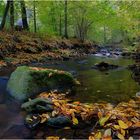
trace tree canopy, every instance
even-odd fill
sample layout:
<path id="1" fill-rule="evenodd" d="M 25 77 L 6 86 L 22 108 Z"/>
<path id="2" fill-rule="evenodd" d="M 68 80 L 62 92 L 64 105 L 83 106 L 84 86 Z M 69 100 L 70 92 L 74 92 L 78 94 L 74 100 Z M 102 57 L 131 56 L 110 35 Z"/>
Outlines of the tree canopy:
<path id="1" fill-rule="evenodd" d="M 65 0 L 61 1 L 36 1 L 38 0 L 30 1 L 25 0 L 25 5 L 26 11 L 27 16 L 27 20 L 29 25 L 30 32 L 37 32 L 42 34 L 46 34 L 50 36 L 54 36 L 67 37 L 71 38 L 75 37 L 83 41 L 86 39 L 93 40 L 101 44 L 103 44 L 125 42 L 129 43 L 139 39 L 140 33 L 139 29 L 140 27 L 140 14 L 139 10 L 140 6 L 140 1 L 131 1 L 127 0 L 123 1 L 124 0 L 118 1 L 106 0 L 82 1 Z M 25 11 L 20 5 L 19 1 L 14 1 L 14 25 L 17 25 L 19 20 L 24 17 L 26 16 L 21 14 L 25 12 Z M 0 4 L 0 19 L 2 19 L 6 5 L 6 2 L 2 1 Z M 8 21 L 6 28 L 11 28 L 11 27 Z M 7 17 L 7 20 L 10 20 L 10 12 Z M 27 28 L 29 27 L 24 27 Z"/>

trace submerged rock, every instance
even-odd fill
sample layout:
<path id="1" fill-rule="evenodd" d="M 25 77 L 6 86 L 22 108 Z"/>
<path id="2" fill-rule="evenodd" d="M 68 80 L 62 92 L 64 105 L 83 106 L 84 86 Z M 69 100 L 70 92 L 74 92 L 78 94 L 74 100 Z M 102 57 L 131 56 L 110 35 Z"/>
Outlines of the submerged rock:
<path id="1" fill-rule="evenodd" d="M 118 65 L 115 65 L 104 62 L 99 62 L 101 63 L 96 64 L 91 68 L 96 69 L 103 71 L 104 70 L 114 69 L 118 68 Z"/>
<path id="2" fill-rule="evenodd" d="M 38 94 L 39 93 L 44 91 L 56 89 L 62 92 L 68 91 L 66 90 L 68 89 L 72 89 L 77 83 L 77 82 L 70 73 L 67 72 L 50 69 L 46 69 L 34 67 L 20 66 L 12 73 L 10 79 L 9 78 L 7 89 L 10 94 L 17 99 L 22 101 Z"/>
<path id="3" fill-rule="evenodd" d="M 67 126 L 70 126 L 72 123 L 70 119 L 68 117 L 64 116 L 60 116 L 53 118 L 49 118 L 47 122 L 48 125 L 54 127 L 59 128 Z"/>
<path id="4" fill-rule="evenodd" d="M 53 109 L 53 105 L 51 104 L 53 104 L 51 100 L 47 99 L 40 98 L 36 98 L 34 99 L 29 101 L 22 104 L 21 108 L 26 110 L 27 111 L 36 111 L 40 112 L 47 111 L 52 111 Z"/>

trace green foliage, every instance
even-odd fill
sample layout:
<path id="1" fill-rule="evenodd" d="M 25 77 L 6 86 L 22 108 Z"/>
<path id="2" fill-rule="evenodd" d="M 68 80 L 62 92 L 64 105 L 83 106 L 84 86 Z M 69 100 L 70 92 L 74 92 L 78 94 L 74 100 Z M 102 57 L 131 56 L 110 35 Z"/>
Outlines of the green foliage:
<path id="1" fill-rule="evenodd" d="M 140 35 L 140 29 L 139 31 L 140 26 L 139 22 L 140 14 L 139 10 L 140 8 L 140 1 L 131 1 L 127 0 L 115 1 L 109 0 L 105 0 L 85 1 L 87 0 L 74 1 L 70 0 L 69 2 L 68 0 L 68 36 L 71 37 L 78 37 L 77 35 L 78 31 L 76 29 L 78 24 L 80 25 L 83 30 L 77 29 L 84 34 L 86 39 L 93 40 L 102 44 L 110 44 L 114 42 L 118 42 L 122 41 L 126 44 L 132 45 L 131 44 L 131 42 L 138 39 Z M 31 10 L 31 15 L 29 19 L 30 29 L 32 31 L 34 31 L 34 26 L 33 17 L 34 19 L 33 11 L 33 7 L 34 1 L 36 4 L 35 10 L 36 12 L 37 32 L 40 33 L 46 34 L 50 36 L 63 36 L 64 34 L 64 7 L 65 9 L 64 1 L 35 1 L 37 0 L 32 1 L 28 1 L 26 0 L 26 7 L 30 12 Z M 17 0 L 16 2 L 15 0 L 15 21 L 22 16 L 20 14 L 20 7 Z M 0 16 L 2 17 L 5 5 L 6 4 L 2 1 L 0 4 Z M 86 32 L 83 32 L 84 28 L 82 24 L 83 20 L 85 22 L 83 23 L 88 25 L 90 22 L 90 27 L 86 28 Z"/>

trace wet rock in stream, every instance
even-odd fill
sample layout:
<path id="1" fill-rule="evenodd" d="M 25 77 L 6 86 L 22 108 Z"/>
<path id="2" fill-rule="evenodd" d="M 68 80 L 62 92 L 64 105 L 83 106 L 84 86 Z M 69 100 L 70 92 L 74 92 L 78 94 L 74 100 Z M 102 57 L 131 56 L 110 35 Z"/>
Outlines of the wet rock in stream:
<path id="1" fill-rule="evenodd" d="M 110 64 L 103 61 L 99 63 L 94 65 L 95 66 L 92 66 L 93 69 L 97 69 L 101 71 L 113 69 L 116 69 L 120 66 L 116 65 Z"/>
<path id="2" fill-rule="evenodd" d="M 138 64 L 132 64 L 134 65 L 129 65 L 128 68 L 129 69 L 132 71 L 132 75 L 131 75 L 134 80 L 139 83 L 140 83 L 140 65 Z"/>
<path id="3" fill-rule="evenodd" d="M 54 117 L 50 118 L 49 117 L 45 124 L 48 126 L 55 128 L 62 128 L 66 126 L 71 126 L 72 124 L 72 122 L 68 117 L 64 116 L 60 116 L 56 117 L 52 118 Z M 25 122 L 25 126 L 26 124 L 27 128 L 33 129 L 39 126 L 39 125 L 41 121 L 41 117 L 37 114 L 28 114 L 26 117 Z"/>
<path id="4" fill-rule="evenodd" d="M 47 125 L 57 128 L 66 127 L 64 126 L 69 126 L 73 123 L 72 122 L 68 117 L 64 116 L 60 116 L 53 118 L 49 118 L 47 122 Z"/>
<path id="5" fill-rule="evenodd" d="M 27 111 L 31 111 L 29 112 L 34 111 L 40 112 L 45 111 L 52 111 L 53 110 L 52 101 L 48 99 L 38 98 L 34 98 L 36 99 L 33 99 L 29 101 L 22 104 L 21 108 L 26 110 Z"/>

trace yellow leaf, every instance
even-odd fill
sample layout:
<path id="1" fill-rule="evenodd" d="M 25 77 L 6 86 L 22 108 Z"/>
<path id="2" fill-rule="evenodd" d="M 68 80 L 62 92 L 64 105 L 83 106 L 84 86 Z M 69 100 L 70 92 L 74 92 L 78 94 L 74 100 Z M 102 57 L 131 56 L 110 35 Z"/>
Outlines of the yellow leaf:
<path id="1" fill-rule="evenodd" d="M 110 115 L 106 115 L 106 116 L 99 119 L 99 122 L 100 126 L 104 126 L 104 125 L 108 120 L 110 117 Z"/>
<path id="2" fill-rule="evenodd" d="M 78 124 L 78 119 L 74 117 L 72 119 L 73 124 L 76 125 Z"/>
<path id="3" fill-rule="evenodd" d="M 104 136 L 104 137 L 111 136 L 111 129 L 110 128 L 106 130 L 105 129 Z"/>
<path id="4" fill-rule="evenodd" d="M 122 134 L 118 133 L 117 137 L 121 140 L 125 140 L 124 136 Z"/>
<path id="5" fill-rule="evenodd" d="M 50 136 L 45 139 L 47 140 L 59 140 L 59 137 L 57 136 Z"/>
<path id="6" fill-rule="evenodd" d="M 97 140 L 93 137 L 95 136 L 89 136 L 89 138 L 87 139 L 92 140 Z"/>
<path id="7" fill-rule="evenodd" d="M 133 137 L 130 136 L 128 140 L 134 140 Z"/>
<path id="8" fill-rule="evenodd" d="M 48 76 L 51 77 L 53 74 L 51 71 Z"/>
<path id="9" fill-rule="evenodd" d="M 54 102 L 54 105 L 58 107 L 61 105 L 57 102 Z"/>
<path id="10" fill-rule="evenodd" d="M 40 123 L 43 123 L 47 121 L 47 118 L 42 118 Z"/>
<path id="11" fill-rule="evenodd" d="M 121 126 L 117 125 L 112 126 L 117 130 L 121 128 L 119 127 Z"/>
<path id="12" fill-rule="evenodd" d="M 67 130 L 71 129 L 71 127 L 64 127 L 63 129 Z"/>
<path id="13" fill-rule="evenodd" d="M 121 133 L 124 137 L 125 135 L 125 130 L 121 129 Z"/>
<path id="14" fill-rule="evenodd" d="M 128 127 L 128 125 L 121 120 L 118 120 L 118 122 L 119 126 L 123 129 L 127 129 Z"/>
<path id="15" fill-rule="evenodd" d="M 98 131 L 95 135 L 95 139 L 101 139 L 102 136 L 100 131 Z"/>
<path id="16" fill-rule="evenodd" d="M 100 112 L 98 112 L 98 118 L 100 119 L 102 117 L 102 113 Z"/>

